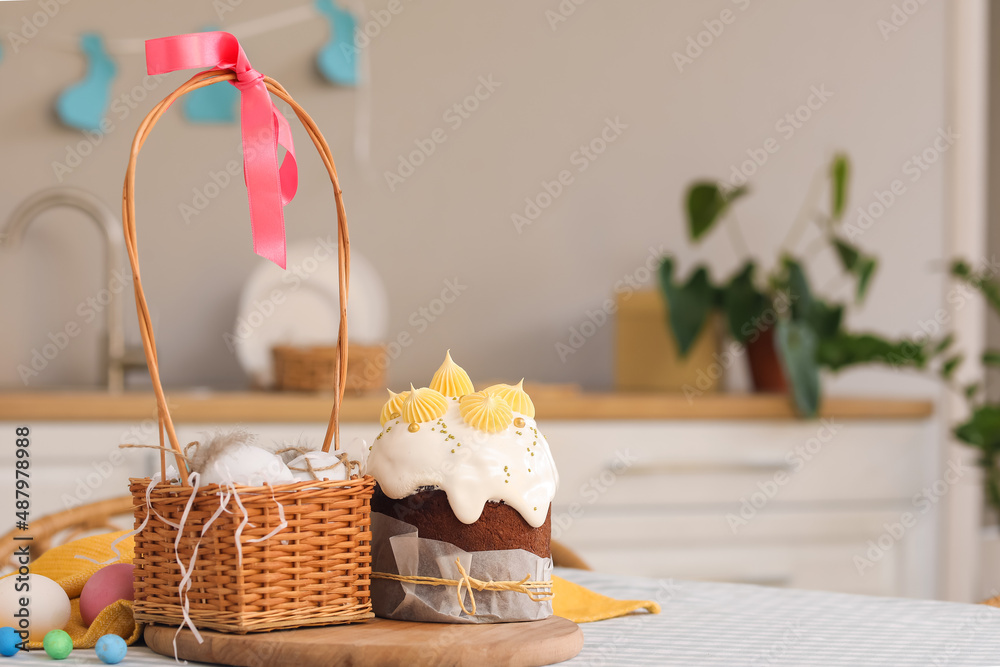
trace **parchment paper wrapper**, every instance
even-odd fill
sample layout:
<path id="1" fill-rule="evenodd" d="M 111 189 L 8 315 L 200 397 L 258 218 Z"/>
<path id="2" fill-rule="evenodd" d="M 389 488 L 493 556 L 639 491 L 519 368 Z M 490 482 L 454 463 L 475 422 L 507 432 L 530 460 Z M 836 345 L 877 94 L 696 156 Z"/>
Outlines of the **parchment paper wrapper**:
<path id="1" fill-rule="evenodd" d="M 405 522 L 373 511 L 371 518 L 373 537 L 373 571 L 408 576 L 424 576 L 457 580 L 461 578 L 455 563 L 457 557 L 472 578 L 484 581 L 521 581 L 527 574 L 530 581 L 550 581 L 552 573 L 552 560 L 521 549 L 467 552 L 450 543 L 418 537 L 418 528 Z M 476 616 L 463 612 L 457 597 L 456 586 L 420 584 L 373 578 L 371 584 L 373 611 L 377 616 L 390 619 L 423 622 L 464 623 L 487 623 L 541 620 L 552 615 L 552 601 L 532 601 L 528 595 L 513 591 L 475 591 Z M 463 587 L 462 592 L 467 610 L 472 608 L 467 589 Z"/>

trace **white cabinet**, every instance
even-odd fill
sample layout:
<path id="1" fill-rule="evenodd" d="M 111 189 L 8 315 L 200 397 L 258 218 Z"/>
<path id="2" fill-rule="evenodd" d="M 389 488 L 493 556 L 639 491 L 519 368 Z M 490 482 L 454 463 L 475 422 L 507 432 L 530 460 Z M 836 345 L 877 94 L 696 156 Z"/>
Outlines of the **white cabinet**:
<path id="1" fill-rule="evenodd" d="M 553 536 L 569 545 L 597 569 L 647 576 L 730 581 L 881 595 L 934 597 L 937 583 L 936 539 L 943 501 L 950 486 L 938 465 L 931 421 L 837 421 L 831 422 L 749 421 L 702 422 L 686 421 L 551 422 L 543 428 L 561 472 L 561 486 L 553 507 Z"/>
<path id="2" fill-rule="evenodd" d="M 596 569 L 654 577 L 731 581 L 885 595 L 935 597 L 940 509 L 950 487 L 947 467 L 938 464 L 932 420 L 745 421 L 544 421 L 541 427 L 552 447 L 562 481 L 553 509 L 553 535 L 578 553 Z M 158 467 L 159 454 L 152 450 L 117 450 L 118 443 L 157 443 L 154 421 L 142 423 L 38 422 L 31 424 L 32 514 L 36 517 L 66 508 L 70 504 L 127 494 L 128 476 L 146 476 Z M 246 424 L 266 442 L 321 441 L 326 425 L 313 423 Z M 343 424 L 342 442 L 361 437 L 369 441 L 380 431 L 376 422 Z M 203 439 L 212 425 L 179 425 L 177 434 L 182 443 Z M 0 479 L 13 479 L 13 447 L 4 447 L 0 456 Z M 13 490 L 0 496 L 0 512 L 11 519 L 0 523 L 2 531 L 13 525 Z M 14 438 L 14 423 L 0 423 L 0 437 Z"/>

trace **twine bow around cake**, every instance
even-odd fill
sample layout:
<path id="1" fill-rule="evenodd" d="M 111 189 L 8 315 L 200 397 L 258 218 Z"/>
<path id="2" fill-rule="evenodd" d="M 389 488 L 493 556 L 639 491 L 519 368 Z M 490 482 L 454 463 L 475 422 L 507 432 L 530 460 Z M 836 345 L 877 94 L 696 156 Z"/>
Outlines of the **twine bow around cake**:
<path id="1" fill-rule="evenodd" d="M 553 600 L 552 581 L 529 581 L 530 576 L 525 576 L 521 581 L 484 581 L 471 577 L 461 563 L 458 557 L 455 561 L 460 576 L 458 580 L 433 577 L 374 572 L 370 576 L 374 579 L 383 579 L 407 583 L 440 586 L 455 586 L 458 603 L 464 613 L 475 616 L 477 612 L 474 591 L 509 591 L 527 595 L 532 601 L 541 602 Z M 463 588 L 467 589 L 471 610 L 467 608 L 463 595 Z"/>
<path id="2" fill-rule="evenodd" d="M 145 41 L 147 70 L 150 75 L 163 74 L 177 70 L 207 67 L 214 68 L 196 76 L 206 78 L 229 69 L 236 74 L 236 80 L 230 81 L 241 93 L 241 125 L 245 185 L 247 189 L 254 248 L 255 253 L 274 262 L 282 268 L 286 268 L 286 255 L 283 207 L 294 198 L 297 188 L 297 167 L 290 125 L 272 101 L 264 80 L 264 75 L 252 68 L 236 37 L 227 32 L 215 31 L 172 36 Z M 279 143 L 287 152 L 279 169 L 277 150 Z"/>

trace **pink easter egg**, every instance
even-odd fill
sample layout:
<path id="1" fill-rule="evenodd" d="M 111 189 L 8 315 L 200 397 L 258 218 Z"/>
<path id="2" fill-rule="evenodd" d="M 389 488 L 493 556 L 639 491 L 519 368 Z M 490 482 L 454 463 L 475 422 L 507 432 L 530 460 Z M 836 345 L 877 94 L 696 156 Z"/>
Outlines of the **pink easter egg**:
<path id="1" fill-rule="evenodd" d="M 88 626 L 92 624 L 102 610 L 118 600 L 134 600 L 133 583 L 133 564 L 112 564 L 102 568 L 92 575 L 85 584 L 80 596 L 80 609 L 83 622 Z"/>

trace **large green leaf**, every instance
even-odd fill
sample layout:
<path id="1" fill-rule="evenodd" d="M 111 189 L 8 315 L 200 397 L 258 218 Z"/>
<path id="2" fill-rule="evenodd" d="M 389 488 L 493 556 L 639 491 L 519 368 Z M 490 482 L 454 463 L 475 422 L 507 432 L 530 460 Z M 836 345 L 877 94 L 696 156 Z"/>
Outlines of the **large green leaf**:
<path id="1" fill-rule="evenodd" d="M 838 154 L 834 158 L 830 166 L 831 188 L 831 216 L 834 221 L 839 220 L 843 215 L 845 209 L 848 196 L 848 185 L 850 173 L 850 165 L 848 157 L 844 154 Z"/>
<path id="2" fill-rule="evenodd" d="M 807 316 L 807 321 L 821 341 L 837 335 L 840 330 L 843 316 L 844 307 L 839 304 L 831 305 L 819 299 L 814 298 L 811 303 L 810 311 Z"/>
<path id="3" fill-rule="evenodd" d="M 792 319 L 799 321 L 804 321 L 808 318 L 812 308 L 812 296 L 807 277 L 803 268 L 796 260 L 786 256 L 782 259 L 786 275 L 787 290 L 791 301 Z"/>
<path id="4" fill-rule="evenodd" d="M 690 236 L 692 240 L 697 241 L 720 219 L 731 203 L 748 192 L 746 186 L 726 191 L 715 182 L 701 181 L 693 184 L 688 190 L 686 205 Z"/>
<path id="5" fill-rule="evenodd" d="M 984 472 L 986 496 L 994 508 L 1000 509 L 1000 468 L 997 464 L 997 455 L 1000 450 L 1000 406 L 987 404 L 977 407 L 965 422 L 955 427 L 953 431 L 956 438 L 978 449 L 981 453 L 980 464 Z"/>
<path id="6" fill-rule="evenodd" d="M 736 341 L 743 343 L 754 336 L 754 332 L 765 326 L 761 322 L 761 316 L 773 305 L 769 297 L 756 288 L 753 277 L 756 266 L 752 261 L 748 261 L 723 289 L 722 306 L 726 314 L 731 334 Z"/>
<path id="7" fill-rule="evenodd" d="M 943 379 L 950 380 L 956 370 L 961 364 L 965 356 L 961 354 L 955 354 L 944 361 L 940 369 L 940 374 Z"/>
<path id="8" fill-rule="evenodd" d="M 817 363 L 817 338 L 815 333 L 806 323 L 790 320 L 780 320 L 776 327 L 777 352 L 786 378 L 791 388 L 793 400 L 798 411 L 803 417 L 814 417 L 818 411 L 820 399 L 819 367 Z"/>
<path id="9" fill-rule="evenodd" d="M 666 299 L 668 312 L 668 323 L 677 344 L 679 354 L 683 357 L 687 355 L 701 331 L 714 304 L 715 290 L 711 284 L 705 266 L 696 269 L 686 283 L 675 282 L 673 277 L 674 267 L 672 258 L 664 257 L 659 268 L 659 279 L 662 292 Z"/>
<path id="10" fill-rule="evenodd" d="M 957 260 L 951 264 L 951 274 L 977 289 L 986 299 L 995 312 L 1000 313 L 1000 285 L 994 276 L 992 272 L 975 272 L 965 261 Z"/>
<path id="11" fill-rule="evenodd" d="M 850 366 L 875 363 L 884 364 L 897 368 L 910 368 L 921 369 L 927 366 L 928 355 L 926 342 L 916 343 L 908 340 L 892 341 L 870 334 L 853 334 L 845 332 L 839 332 L 834 336 L 820 340 L 817 351 L 817 361 L 821 366 L 837 371 Z"/>
<path id="12" fill-rule="evenodd" d="M 974 446 L 985 451 L 997 451 L 1000 447 L 1000 406 L 994 405 L 983 405 L 974 410 L 967 421 L 955 427 L 954 434 L 961 441 Z"/>
<path id="13" fill-rule="evenodd" d="M 874 257 L 865 255 L 854 245 L 842 239 L 834 237 L 832 241 L 834 247 L 845 271 L 855 276 L 856 282 L 856 301 L 861 302 L 865 295 L 871 279 L 877 266 L 877 261 Z"/>

